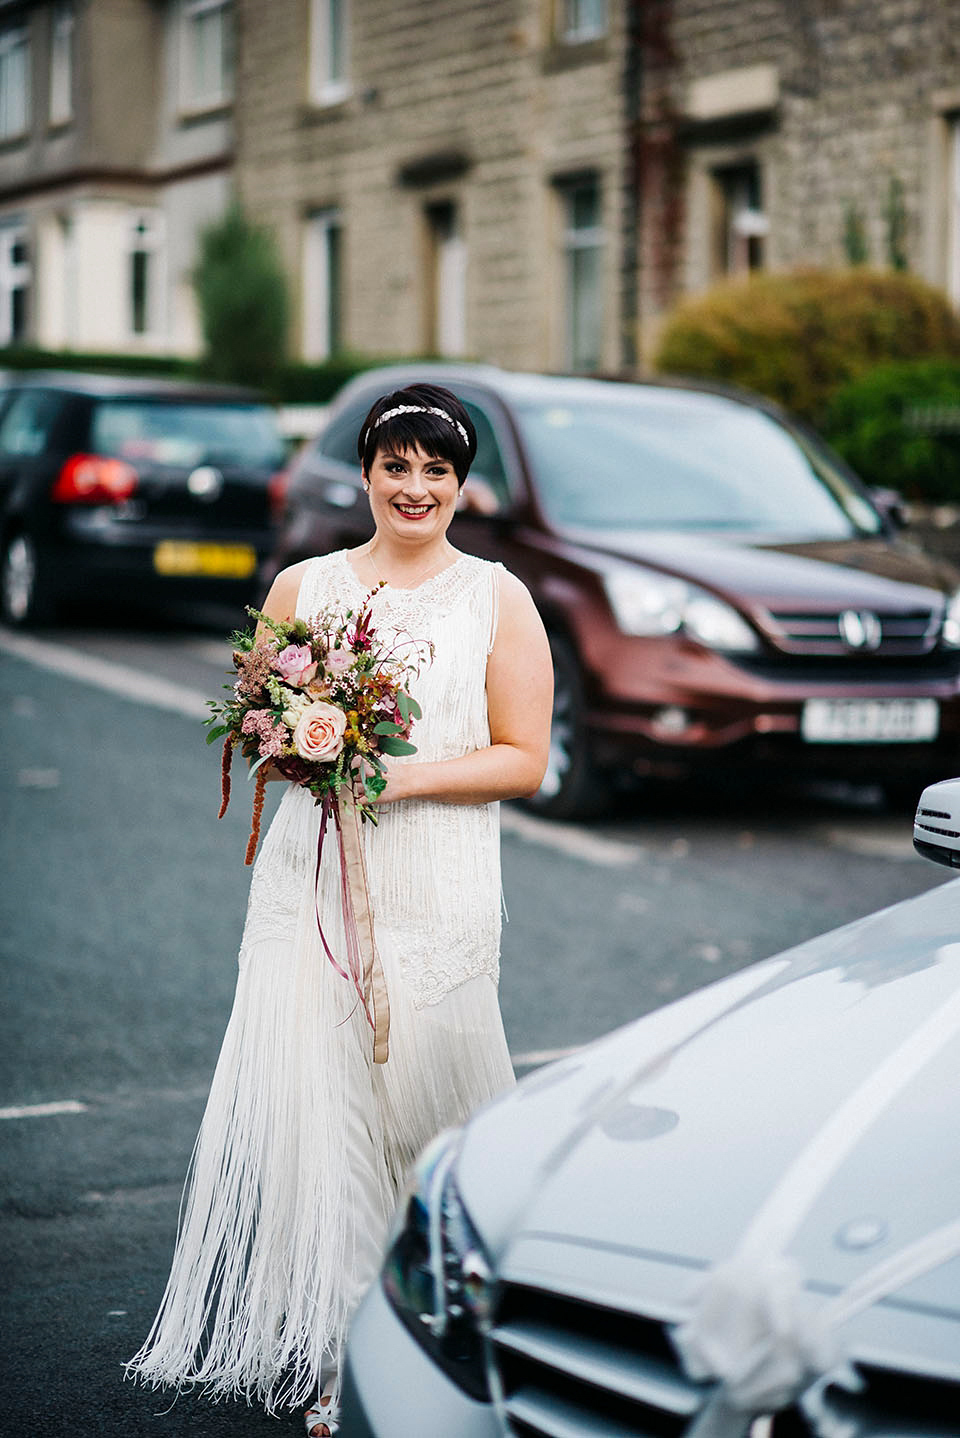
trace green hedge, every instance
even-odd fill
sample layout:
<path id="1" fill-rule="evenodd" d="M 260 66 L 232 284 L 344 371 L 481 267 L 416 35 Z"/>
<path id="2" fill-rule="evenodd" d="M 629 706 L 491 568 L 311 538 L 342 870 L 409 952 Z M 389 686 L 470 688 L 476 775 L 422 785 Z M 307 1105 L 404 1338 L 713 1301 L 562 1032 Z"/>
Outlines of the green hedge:
<path id="1" fill-rule="evenodd" d="M 18 346 L 0 350 L 0 370 L 48 369 L 126 375 L 136 375 L 203 380 L 209 377 L 209 371 L 202 361 L 176 357 L 149 355 L 86 353 L 67 351 L 53 351 Z M 386 360 L 362 355 L 338 355 L 321 364 L 287 363 L 261 386 L 271 399 L 279 403 L 326 403 L 351 376 Z"/>
<path id="2" fill-rule="evenodd" d="M 668 319 L 654 363 L 661 372 L 707 378 L 744 387 L 769 396 L 817 426 L 823 425 L 831 399 L 838 388 L 885 361 L 960 355 L 960 321 L 941 292 L 910 275 L 859 268 L 835 272 L 810 270 L 778 274 L 761 274 L 719 284 L 701 296 L 683 300 Z"/>
<path id="3" fill-rule="evenodd" d="M 841 387 L 832 397 L 822 430 L 833 446 L 869 484 L 895 488 L 910 500 L 960 504 L 960 360 L 933 359 L 886 364 Z"/>

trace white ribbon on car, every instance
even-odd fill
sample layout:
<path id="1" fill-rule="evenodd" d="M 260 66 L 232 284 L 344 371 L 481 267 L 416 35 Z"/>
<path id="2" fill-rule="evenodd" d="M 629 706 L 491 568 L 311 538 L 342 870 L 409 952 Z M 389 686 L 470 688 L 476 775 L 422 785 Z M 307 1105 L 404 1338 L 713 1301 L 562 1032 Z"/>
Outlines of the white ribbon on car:
<path id="1" fill-rule="evenodd" d="M 828 1383 L 856 1390 L 862 1382 L 847 1359 L 837 1330 L 854 1315 L 960 1252 L 960 1219 L 949 1222 L 871 1268 L 827 1303 L 817 1303 L 806 1289 L 800 1265 L 785 1252 L 794 1234 L 843 1162 L 885 1110 L 960 1031 L 960 985 L 947 1001 L 908 1035 L 850 1094 L 790 1165 L 745 1232 L 732 1257 L 716 1265 L 697 1288 L 695 1312 L 671 1336 L 691 1379 L 717 1382 L 716 1391 L 688 1432 L 688 1438 L 744 1438 L 755 1418 L 799 1402 L 820 1438 L 851 1438 L 856 1429 L 830 1417 L 822 1401 Z M 951 944 L 938 951 L 938 958 L 960 954 L 960 945 Z"/>

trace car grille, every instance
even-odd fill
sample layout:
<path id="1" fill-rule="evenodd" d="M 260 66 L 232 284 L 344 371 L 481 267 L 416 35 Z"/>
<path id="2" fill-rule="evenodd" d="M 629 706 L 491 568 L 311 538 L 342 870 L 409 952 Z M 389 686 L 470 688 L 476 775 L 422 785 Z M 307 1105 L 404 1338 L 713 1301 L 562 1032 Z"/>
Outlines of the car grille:
<path id="1" fill-rule="evenodd" d="M 710 1395 L 711 1387 L 688 1379 L 671 1344 L 668 1323 L 527 1286 L 508 1284 L 503 1291 L 491 1337 L 491 1359 L 497 1371 L 508 1433 L 514 1438 L 682 1438 Z M 858 1363 L 864 1388 L 855 1394 L 831 1387 L 825 1393 L 826 1408 L 838 1419 L 854 1420 L 860 1438 L 887 1438 L 909 1432 L 911 1438 L 940 1438 L 960 1434 L 960 1384 Z M 814 1438 L 814 1431 L 794 1407 L 756 1425 L 753 1431 L 771 1438 Z"/>
<path id="2" fill-rule="evenodd" d="M 939 610 L 922 608 L 906 613 L 890 613 L 876 612 L 875 617 L 879 622 L 879 642 L 869 647 L 859 648 L 844 641 L 841 627 L 842 615 L 838 613 L 769 612 L 767 626 L 768 634 L 777 647 L 790 654 L 813 656 L 843 656 L 849 659 L 852 654 L 861 654 L 865 657 L 922 655 L 930 652 L 937 644 L 941 617 Z"/>

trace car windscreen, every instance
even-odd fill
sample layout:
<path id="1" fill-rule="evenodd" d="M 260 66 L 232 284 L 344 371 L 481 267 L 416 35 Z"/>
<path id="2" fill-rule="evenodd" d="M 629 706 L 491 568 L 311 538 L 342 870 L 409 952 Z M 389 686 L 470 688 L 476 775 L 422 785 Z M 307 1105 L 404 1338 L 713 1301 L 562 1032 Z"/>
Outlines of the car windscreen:
<path id="1" fill-rule="evenodd" d="M 98 402 L 92 415 L 90 444 L 93 452 L 120 457 L 130 462 L 192 468 L 204 464 L 224 467 L 279 468 L 284 460 L 283 446 L 272 410 L 266 405 L 254 404 L 131 399 L 121 398 Z"/>
<path id="2" fill-rule="evenodd" d="M 817 443 L 792 432 L 761 411 L 725 398 L 679 391 L 666 391 L 640 396 L 621 389 L 606 397 L 588 396 L 518 403 L 516 411 L 542 503 L 551 521 L 561 526 L 609 528 L 721 530 L 797 539 L 841 539 L 882 530 L 879 514 Z"/>

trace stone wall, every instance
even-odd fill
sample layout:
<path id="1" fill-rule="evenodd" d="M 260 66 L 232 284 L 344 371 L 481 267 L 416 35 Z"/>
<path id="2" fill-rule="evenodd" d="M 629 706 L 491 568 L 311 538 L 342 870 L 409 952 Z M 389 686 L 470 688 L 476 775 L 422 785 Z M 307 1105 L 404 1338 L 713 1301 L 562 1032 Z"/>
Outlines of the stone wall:
<path id="1" fill-rule="evenodd" d="M 620 5 L 612 3 L 611 32 L 606 39 L 571 48 L 555 45 L 541 0 L 398 0 L 388 8 L 376 0 L 353 0 L 350 95 L 338 105 L 318 106 L 308 101 L 308 0 L 271 0 L 269 25 L 257 0 L 240 0 L 242 72 L 238 93 L 238 182 L 252 214 L 276 226 L 291 276 L 301 276 L 304 223 L 310 211 L 333 208 L 342 216 L 345 265 L 343 335 L 348 348 L 376 354 L 417 352 L 428 342 L 426 206 L 449 201 L 458 207 L 466 246 L 466 354 L 528 369 L 561 364 L 563 339 L 559 318 L 559 218 L 554 179 L 578 171 L 595 171 L 602 181 L 607 235 L 605 364 L 618 363 L 618 261 L 622 136 Z"/>

